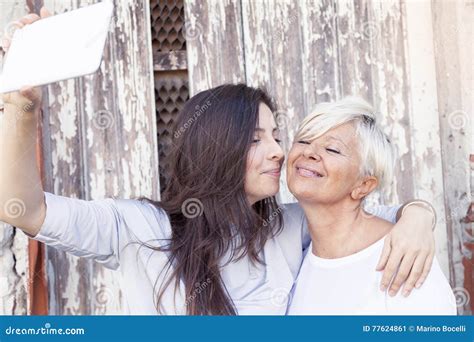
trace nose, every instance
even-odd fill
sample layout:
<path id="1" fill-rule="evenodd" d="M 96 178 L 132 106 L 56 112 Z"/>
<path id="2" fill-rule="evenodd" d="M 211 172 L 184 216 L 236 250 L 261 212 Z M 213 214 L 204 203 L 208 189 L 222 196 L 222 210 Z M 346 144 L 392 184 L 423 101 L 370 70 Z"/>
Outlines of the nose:
<path id="1" fill-rule="evenodd" d="M 269 156 L 270 154 L 270 159 L 276 161 L 280 161 L 284 159 L 284 154 L 283 150 L 279 144 L 275 141 L 274 141 L 271 146 Z"/>
<path id="2" fill-rule="evenodd" d="M 317 161 L 321 161 L 321 157 L 319 153 L 319 149 L 311 144 L 306 146 L 303 152 L 304 157 Z"/>

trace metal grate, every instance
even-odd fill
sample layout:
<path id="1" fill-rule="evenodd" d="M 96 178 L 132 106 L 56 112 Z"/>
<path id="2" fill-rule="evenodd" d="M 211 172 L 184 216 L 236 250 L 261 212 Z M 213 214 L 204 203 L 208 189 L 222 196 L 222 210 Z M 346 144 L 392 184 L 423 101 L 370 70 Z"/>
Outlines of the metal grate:
<path id="1" fill-rule="evenodd" d="M 174 76 L 161 77 L 160 75 L 155 76 L 155 90 L 156 106 L 158 114 L 157 117 L 158 139 L 159 158 L 160 170 L 160 181 L 161 191 L 163 191 L 168 178 L 168 165 L 166 161 L 173 134 L 172 130 L 177 114 L 189 97 L 187 74 L 186 72 L 176 72 Z"/>
<path id="2" fill-rule="evenodd" d="M 184 34 L 184 0 L 156 0 L 151 2 L 150 6 L 152 33 L 152 44 L 154 53 L 162 52 L 186 50 L 186 44 Z"/>
<path id="3" fill-rule="evenodd" d="M 178 113 L 189 97 L 187 68 L 186 61 L 186 43 L 184 33 L 184 0 L 151 0 L 150 5 L 154 67 L 155 93 L 156 104 L 160 176 L 160 187 L 162 192 L 167 184 L 168 176 L 167 158 L 172 138 L 172 128 Z"/>

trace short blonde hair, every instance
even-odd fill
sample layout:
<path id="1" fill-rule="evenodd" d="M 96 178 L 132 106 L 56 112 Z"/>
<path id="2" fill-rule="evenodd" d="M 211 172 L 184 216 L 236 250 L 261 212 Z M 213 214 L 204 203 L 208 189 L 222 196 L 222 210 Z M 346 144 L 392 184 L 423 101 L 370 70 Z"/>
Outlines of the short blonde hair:
<path id="1" fill-rule="evenodd" d="M 302 121 L 295 136 L 295 140 L 299 140 L 312 141 L 320 137 L 330 130 L 344 124 L 352 122 L 358 135 L 359 147 L 358 149 L 361 160 L 361 165 L 360 170 L 361 176 L 373 176 L 377 178 L 379 183 L 378 190 L 390 185 L 392 180 L 395 160 L 395 151 L 390 141 L 376 121 L 376 116 L 371 105 L 362 99 L 357 97 L 347 97 L 338 101 L 321 103 L 316 106 L 315 110 Z"/>

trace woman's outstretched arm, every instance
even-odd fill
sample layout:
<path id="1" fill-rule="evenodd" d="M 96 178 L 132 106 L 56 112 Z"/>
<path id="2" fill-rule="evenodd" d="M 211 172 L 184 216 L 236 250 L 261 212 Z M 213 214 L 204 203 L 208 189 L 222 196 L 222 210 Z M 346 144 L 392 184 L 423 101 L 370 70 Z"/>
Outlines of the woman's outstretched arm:
<path id="1" fill-rule="evenodd" d="M 24 87 L 20 92 L 7 93 L 2 96 L 4 104 L 3 117 L 0 122 L 0 220 L 19 228 L 29 235 L 36 235 L 45 219 L 46 208 L 40 175 L 36 162 L 37 122 L 38 122 L 41 100 L 41 88 Z M 40 19 L 37 15 L 31 14 L 18 21 L 18 26 L 22 27 Z M 42 8 L 41 17 L 50 16 L 46 10 Z M 7 40 L 2 43 L 5 49 L 9 48 L 10 42 Z"/>

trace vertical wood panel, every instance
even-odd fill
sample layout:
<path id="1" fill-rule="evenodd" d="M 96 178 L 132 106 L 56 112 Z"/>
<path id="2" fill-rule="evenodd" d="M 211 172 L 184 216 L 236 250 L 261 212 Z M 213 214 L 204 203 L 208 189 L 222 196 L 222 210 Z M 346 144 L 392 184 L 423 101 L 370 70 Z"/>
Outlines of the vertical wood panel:
<path id="1" fill-rule="evenodd" d="M 362 36 L 371 43 L 369 48 L 364 52 L 371 67 L 372 79 L 372 101 L 379 115 L 380 123 L 396 147 L 398 158 L 391 193 L 385 194 L 386 199 L 390 199 L 391 203 L 402 203 L 415 197 L 414 190 L 414 177 L 412 171 L 413 165 L 411 155 L 412 138 L 410 129 L 409 86 L 406 79 L 408 71 L 405 59 L 405 51 L 402 10 L 399 1 L 371 2 L 367 10 L 369 14 L 368 21 L 360 26 Z"/>
<path id="2" fill-rule="evenodd" d="M 242 27 L 241 22 L 242 18 L 240 5 L 240 1 L 228 0 L 217 0 L 201 1 L 193 0 L 185 2 L 185 16 L 186 20 L 185 29 L 189 75 L 190 92 L 191 96 L 200 91 L 211 88 L 224 83 L 232 83 L 245 82 L 244 62 L 245 58 L 242 52 Z"/>
<path id="3" fill-rule="evenodd" d="M 412 137 L 411 155 L 413 160 L 413 171 L 415 182 L 414 196 L 418 198 L 430 199 L 440 217 L 445 215 L 443 179 L 441 160 L 441 149 L 439 137 L 440 128 L 438 114 L 435 61 L 432 25 L 432 17 L 431 4 L 427 2 L 406 2 L 405 11 L 407 38 L 407 45 L 406 62 L 408 66 L 408 81 L 410 85 L 410 110 L 411 128 L 410 133 Z M 435 231 L 436 251 L 440 265 L 445 274 L 449 274 L 448 244 L 446 226 L 439 220 Z"/>
<path id="4" fill-rule="evenodd" d="M 104 60 L 98 73 L 78 79 L 58 83 L 48 87 L 48 113 L 50 128 L 51 163 L 46 167 L 51 171 L 52 189 L 57 194 L 90 200 L 108 197 L 129 198 L 143 196 L 159 199 L 158 161 L 153 88 L 151 46 L 148 1 L 128 1 L 115 1 L 115 12 L 105 51 Z M 77 258 L 50 248 L 48 252 L 48 270 L 50 285 L 50 313 L 55 314 L 119 314 L 122 307 L 118 273 L 106 269 L 91 261 Z M 93 2 L 59 1 L 51 0 L 44 5 L 56 13 L 84 6 Z"/>
<path id="5" fill-rule="evenodd" d="M 310 0 L 306 0 L 301 3 L 299 19 L 302 33 L 302 43 L 303 95 L 305 99 L 305 114 L 310 113 L 317 103 L 333 100 L 340 97 L 339 81 L 338 54 L 336 16 L 335 17 L 336 6 L 335 1 L 331 0 L 316 1 Z"/>
<path id="6" fill-rule="evenodd" d="M 370 42 L 378 33 L 378 21 L 369 19 L 369 4 L 365 1 L 338 1 L 336 4 L 336 16 L 339 80 L 339 84 L 342 96 L 357 95 L 362 97 L 370 101 L 372 100 L 372 80 L 369 61 L 366 56 L 370 51 Z"/>
<path id="7" fill-rule="evenodd" d="M 434 1 L 432 5 L 436 68 L 441 145 L 441 156 L 443 164 L 446 212 L 446 216 L 441 218 L 447 229 L 451 282 L 458 292 L 472 290 L 472 279 L 464 285 L 464 265 L 472 270 L 472 255 L 467 246 L 469 239 L 472 243 L 472 223 L 462 221 L 472 203 L 470 176 L 469 156 L 472 152 L 472 113 L 473 93 L 472 45 L 469 49 L 465 43 L 472 39 L 472 19 L 474 15 L 474 5 L 465 1 L 447 2 Z M 459 307 L 466 313 L 472 312 L 467 302 Z"/>

